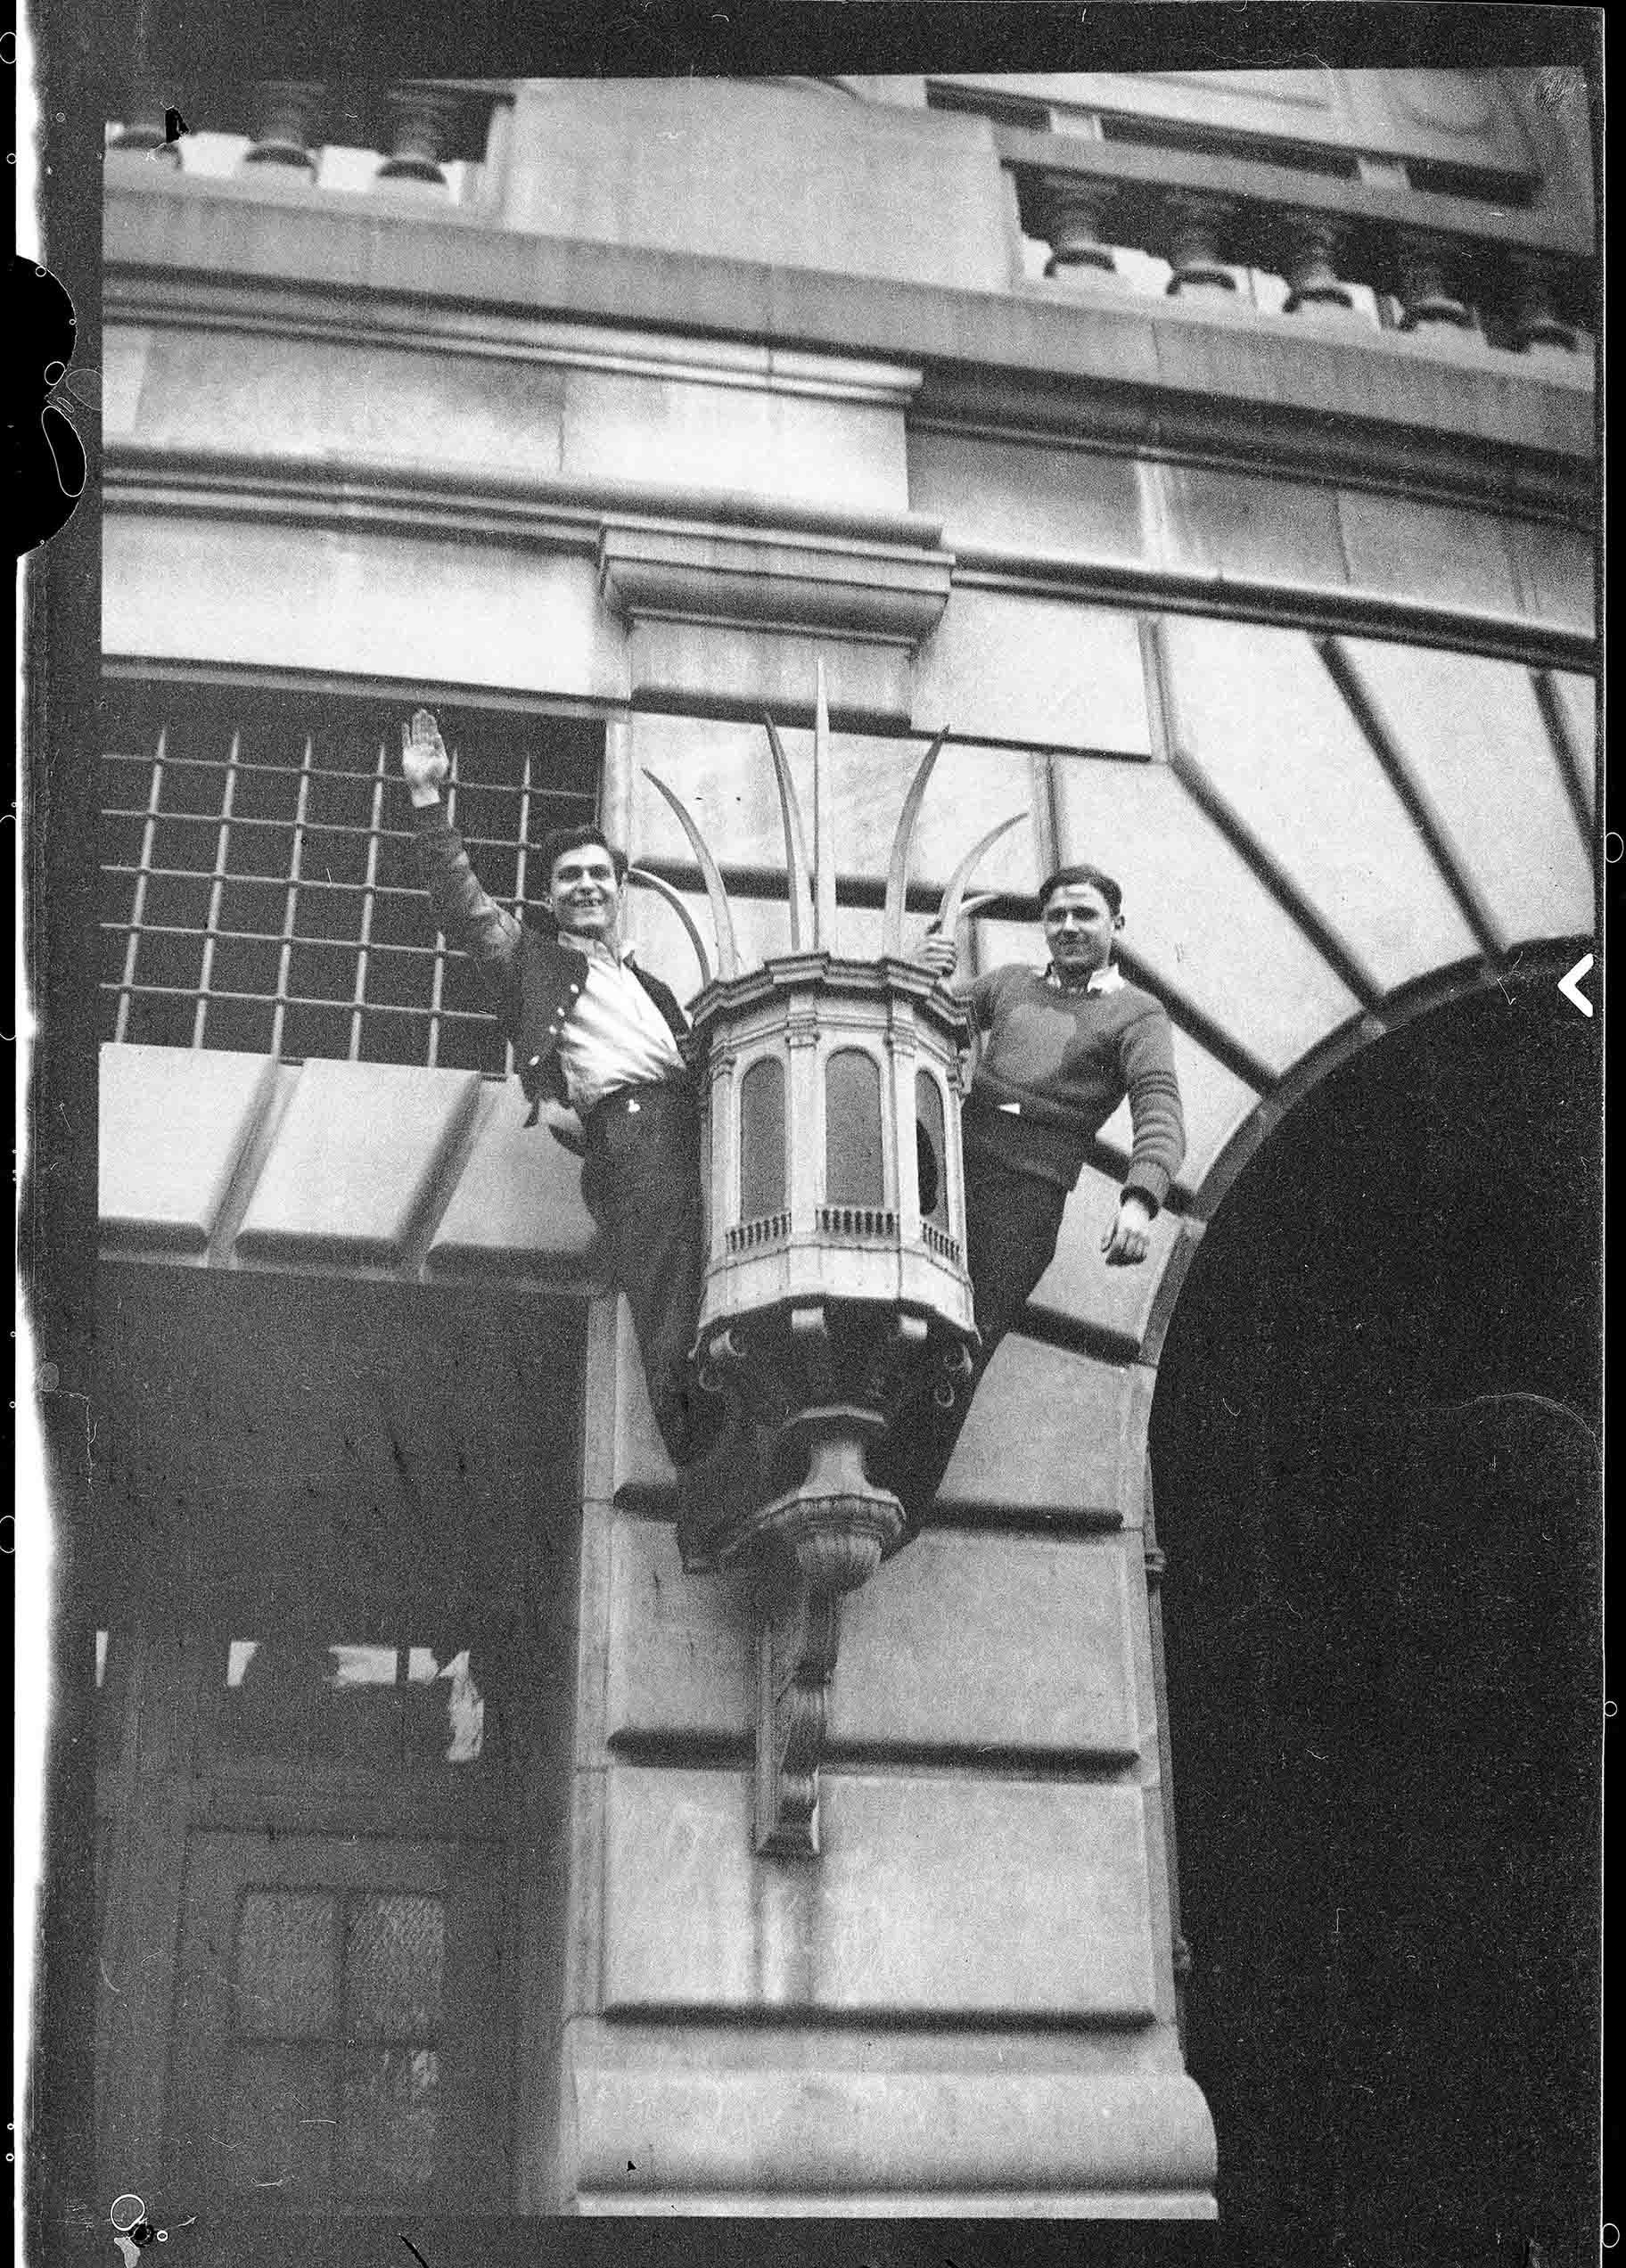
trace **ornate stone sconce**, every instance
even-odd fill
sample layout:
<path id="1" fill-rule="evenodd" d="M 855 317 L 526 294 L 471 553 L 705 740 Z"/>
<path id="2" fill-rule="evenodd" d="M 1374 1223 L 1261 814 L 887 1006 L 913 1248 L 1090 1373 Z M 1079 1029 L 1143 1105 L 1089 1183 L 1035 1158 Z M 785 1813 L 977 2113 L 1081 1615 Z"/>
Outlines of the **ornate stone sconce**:
<path id="1" fill-rule="evenodd" d="M 907 1398 L 929 1389 L 946 1408 L 970 1387 L 976 1340 L 966 1266 L 959 1122 L 963 1011 L 947 990 L 903 956 L 904 914 L 916 823 L 943 735 L 925 753 L 906 798 L 889 861 L 881 958 L 846 960 L 838 953 L 828 721 L 822 666 L 816 702 L 813 848 L 810 860 L 788 760 L 771 720 L 766 725 L 784 818 L 792 952 L 742 974 L 727 895 L 715 860 L 686 810 L 660 779 L 646 774 L 678 815 L 707 884 L 720 965 L 714 978 L 693 923 L 686 923 L 707 982 L 693 1010 L 692 1059 L 702 1083 L 709 1257 L 695 1352 L 702 1385 L 727 1399 L 739 1450 L 682 1485 L 679 1541 L 691 1570 L 749 1563 L 759 1574 L 756 1845 L 760 1853 L 817 1853 L 817 1771 L 842 1599 L 907 1540 L 902 1505 L 870 1478 L 865 1459 Z M 952 875 L 936 920 L 950 934 L 973 866 L 1021 813 L 984 834 Z"/>

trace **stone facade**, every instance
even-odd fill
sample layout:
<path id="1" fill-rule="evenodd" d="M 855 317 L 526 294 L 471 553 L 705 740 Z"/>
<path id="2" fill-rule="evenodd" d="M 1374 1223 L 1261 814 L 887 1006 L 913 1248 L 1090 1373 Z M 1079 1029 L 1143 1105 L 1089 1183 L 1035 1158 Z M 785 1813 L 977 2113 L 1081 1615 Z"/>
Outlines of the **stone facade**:
<path id="1" fill-rule="evenodd" d="M 472 1070 L 111 1041 L 103 1058 L 103 1243 L 128 1306 L 272 1298 L 297 1372 L 300 1281 L 383 1315 L 431 1296 L 580 1350 L 526 1387 L 572 1398 L 579 1474 L 530 1475 L 514 1591 L 551 1600 L 518 1643 L 556 1705 L 545 1738 L 514 1741 L 506 1804 L 479 1830 L 507 1852 L 512 2133 L 483 2210 L 1211 2216 L 1214 2136 L 1180 2052 L 1178 1901 L 1160 1694 L 1146 1438 L 1162 1330 L 1206 1221 L 1285 1108 L 1333 1064 L 1444 995 L 1581 951 L 1593 925 L 1592 369 L 1583 300 L 1591 242 L 1574 149 L 1518 74 L 1252 73 L 1250 88 L 1151 79 L 520 86 L 493 93 L 485 155 L 451 186 L 293 180 L 221 137 L 176 170 L 117 150 L 107 165 L 105 654 L 116 678 L 342 691 L 600 720 L 604 822 L 707 922 L 687 845 L 645 768 L 681 793 L 729 877 L 747 961 L 788 944 L 763 708 L 805 766 L 816 662 L 831 686 L 844 951 L 875 950 L 888 840 L 923 735 L 950 727 L 921 824 L 916 882 L 939 890 L 981 821 L 1030 809 L 978 879 L 999 896 L 962 934 L 972 964 L 1037 957 L 1032 892 L 1051 864 L 1088 857 L 1125 883 L 1125 960 L 1173 1017 L 1191 1146 L 1144 1270 L 1105 1272 L 1096 1247 L 1129 1144 L 1126 1115 L 1107 1125 L 1028 1320 L 991 1366 L 928 1529 L 853 1598 L 831 1701 L 820 1858 L 751 1855 L 748 1617 L 739 1577 L 685 1574 L 659 1504 L 669 1483 L 624 1318 L 593 1293 L 591 1233 L 564 1154 L 519 1127 L 514 1095 Z M 113 1851 L 108 1945 L 127 1962 L 133 1901 L 185 1969 L 184 1901 L 152 1886 L 209 1819 L 181 1809 L 169 1847 Z M 102 2125 L 119 2186 L 187 2198 L 195 2164 L 112 2077 Z M 1497 289 L 1461 320 L 1427 316 L 1404 249 L 1442 244 L 1439 300 L 1467 248 Z M 1309 212 L 1353 289 L 1285 312 L 1288 240 Z M 678 916 L 641 896 L 639 946 L 683 995 L 694 976 Z M 1218 197 L 1203 290 L 1170 200 Z M 373 1796 L 374 1828 L 448 1843 L 475 1832 Z M 445 1400 L 467 1441 L 488 1389 L 475 1363 Z M 1077 251 L 1087 189 L 1118 252 L 1110 267 Z M 1330 152 L 1325 174 L 1269 163 L 1270 137 Z M 425 1442 L 420 1475 L 453 1487 L 454 1450 Z M 1524 179 L 1517 211 L 1459 191 Z"/>

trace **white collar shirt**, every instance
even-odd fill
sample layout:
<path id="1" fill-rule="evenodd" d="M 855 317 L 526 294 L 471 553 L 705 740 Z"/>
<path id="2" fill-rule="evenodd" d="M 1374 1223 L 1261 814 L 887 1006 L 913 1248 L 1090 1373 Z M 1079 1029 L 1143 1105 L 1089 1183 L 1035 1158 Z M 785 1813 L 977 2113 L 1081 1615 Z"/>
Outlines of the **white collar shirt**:
<path id="1" fill-rule="evenodd" d="M 558 1053 L 571 1107 L 583 1116 L 607 1095 L 623 1088 L 669 1080 L 683 1071 L 683 1057 L 663 1015 L 633 971 L 629 949 L 620 954 L 598 940 L 586 940 L 561 932 L 561 941 L 582 955 L 588 967 L 586 980 L 558 1038 Z"/>
<path id="2" fill-rule="evenodd" d="M 1125 981 L 1115 960 L 1091 974 L 1083 989 L 1085 992 L 1108 995 L 1122 988 Z M 1064 992 L 1077 988 L 1069 988 L 1063 982 L 1054 964 L 1050 963 L 1045 973 L 1046 982 L 1055 990 Z"/>

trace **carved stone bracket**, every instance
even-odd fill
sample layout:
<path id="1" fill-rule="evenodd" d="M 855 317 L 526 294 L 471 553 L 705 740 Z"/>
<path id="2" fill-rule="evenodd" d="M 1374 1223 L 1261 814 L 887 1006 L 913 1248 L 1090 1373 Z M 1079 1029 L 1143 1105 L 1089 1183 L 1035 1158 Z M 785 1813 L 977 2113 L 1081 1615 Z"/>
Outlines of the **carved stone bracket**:
<path id="1" fill-rule="evenodd" d="M 788 521 L 778 528 L 613 520 L 604 527 L 599 555 L 600 585 L 609 604 L 630 620 L 669 619 L 887 640 L 913 648 L 936 627 L 948 598 L 954 558 L 938 546 L 936 524 L 926 521 L 873 533 L 798 527 Z"/>
<path id="2" fill-rule="evenodd" d="M 824 1746 L 827 1695 L 837 1659 L 842 1594 L 860 1586 L 902 1539 L 905 1517 L 895 1497 L 873 1486 L 863 1467 L 863 1434 L 881 1430 L 877 1421 L 861 1410 L 836 1408 L 809 1413 L 796 1423 L 812 1436 L 809 1470 L 799 1486 L 763 1510 L 756 1537 L 764 1578 L 758 1643 L 758 1701 L 756 1735 L 755 1845 L 760 1854 L 815 1856 L 818 1851 L 818 1770 Z"/>
<path id="3" fill-rule="evenodd" d="M 837 1591 L 817 1592 L 803 1582 L 781 1579 L 766 1589 L 757 1641 L 757 1733 L 755 1803 L 755 1848 L 763 1855 L 817 1855 L 818 1765 L 825 1738 L 827 1689 L 834 1673 L 839 1643 L 841 1594 Z"/>
<path id="4" fill-rule="evenodd" d="M 759 1570 L 755 1841 L 760 1853 L 817 1854 L 817 1777 L 825 1735 L 827 1692 L 837 1661 L 842 1596 L 860 1587 L 907 1538 L 907 1518 L 898 1498 L 868 1477 L 865 1451 L 882 1437 L 900 1401 L 934 1370 L 948 1398 L 969 1390 L 972 1364 L 962 1343 L 903 1314 L 888 1328 L 878 1319 L 849 1313 L 832 1319 L 824 1305 L 810 1304 L 710 1336 L 701 1367 L 701 1383 L 729 1401 L 735 1423 L 727 1444 L 704 1475 L 680 1475 L 679 1541 L 691 1569 L 747 1564 Z"/>

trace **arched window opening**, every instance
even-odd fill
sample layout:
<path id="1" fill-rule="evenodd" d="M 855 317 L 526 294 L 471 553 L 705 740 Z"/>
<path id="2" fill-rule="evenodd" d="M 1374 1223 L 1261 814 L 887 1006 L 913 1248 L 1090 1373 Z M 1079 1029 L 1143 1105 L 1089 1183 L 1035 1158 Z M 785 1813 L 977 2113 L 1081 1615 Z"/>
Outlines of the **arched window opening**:
<path id="1" fill-rule="evenodd" d="M 948 1224 L 944 1107 L 940 1088 L 928 1072 L 922 1070 L 916 1073 L 916 1096 L 918 1197 L 921 1218 L 944 1228 Z"/>
<path id="2" fill-rule="evenodd" d="M 746 1069 L 740 1084 L 741 1198 L 740 1218 L 743 1223 L 778 1212 L 784 1204 L 785 1174 L 785 1113 L 784 1065 L 776 1056 L 760 1058 Z"/>
<path id="3" fill-rule="evenodd" d="M 825 1066 L 826 1202 L 829 1206 L 880 1207 L 883 1202 L 883 1179 L 880 1069 L 875 1059 L 863 1050 L 848 1048 L 832 1053 Z"/>

